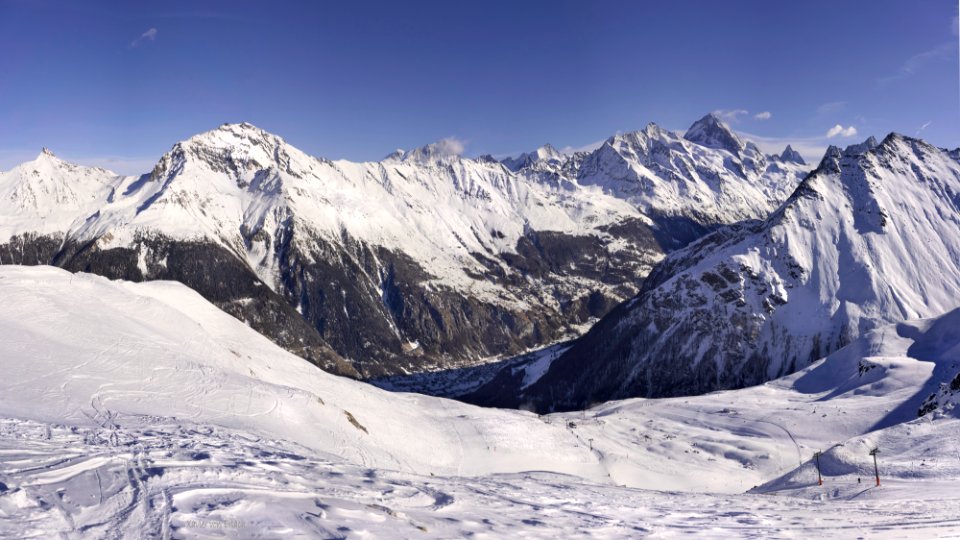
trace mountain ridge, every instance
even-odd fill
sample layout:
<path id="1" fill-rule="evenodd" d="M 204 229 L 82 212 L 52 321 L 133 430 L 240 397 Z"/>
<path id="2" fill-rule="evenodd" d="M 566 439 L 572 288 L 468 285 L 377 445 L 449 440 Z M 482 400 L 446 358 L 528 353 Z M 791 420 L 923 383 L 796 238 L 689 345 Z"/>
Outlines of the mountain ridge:
<path id="1" fill-rule="evenodd" d="M 960 165 L 948 152 L 916 139 L 893 133 L 877 144 L 875 140 L 830 150 L 781 207 L 764 220 L 748 221 L 720 229 L 667 256 L 651 273 L 638 296 L 616 308 L 551 364 L 545 374 L 513 401 L 530 402 L 542 410 L 578 408 L 595 402 L 634 396 L 658 397 L 694 394 L 757 384 L 802 368 L 879 325 L 941 313 L 956 307 L 960 288 Z M 503 404 L 511 402 L 512 384 L 502 379 L 473 396 L 479 401 Z"/>
<path id="2" fill-rule="evenodd" d="M 651 182 L 683 202 L 677 183 L 690 181 L 735 211 L 704 214 L 692 211 L 694 203 L 677 204 L 659 213 L 648 198 L 617 183 L 598 151 L 563 157 L 556 151 L 513 172 L 499 161 L 461 158 L 455 141 L 446 140 L 367 163 L 311 157 L 279 137 L 248 123 L 225 124 L 172 145 L 149 174 L 122 177 L 97 169 L 110 190 L 96 191 L 99 203 L 75 210 L 70 218 L 39 232 L 29 218 L 1 229 L 0 260 L 7 263 L 52 264 L 129 280 L 177 279 L 292 350 L 317 349 L 311 359 L 328 369 L 362 377 L 457 365 L 520 352 L 578 334 L 582 325 L 636 292 L 643 278 L 663 255 L 724 222 L 745 216 L 761 217 L 783 193 L 780 184 L 799 181 L 803 168 L 786 169 L 749 148 L 746 157 L 733 159 L 648 126 L 654 145 L 623 145 L 610 157 L 630 171 L 628 183 Z M 647 151 L 665 138 L 675 145 L 663 166 L 648 168 L 661 159 Z M 230 268 L 226 280 L 204 275 L 203 266 Z M 675 171 L 693 162 L 700 168 L 686 179 Z M 751 186 L 749 197 L 726 198 L 741 185 Z M 712 176 L 714 166 L 721 184 L 711 187 L 700 175 Z M 80 173 L 65 169 L 50 174 L 70 179 Z M 593 177 L 584 167 L 590 162 L 602 174 Z M 2 172 L 0 186 L 9 185 L 10 175 Z"/>

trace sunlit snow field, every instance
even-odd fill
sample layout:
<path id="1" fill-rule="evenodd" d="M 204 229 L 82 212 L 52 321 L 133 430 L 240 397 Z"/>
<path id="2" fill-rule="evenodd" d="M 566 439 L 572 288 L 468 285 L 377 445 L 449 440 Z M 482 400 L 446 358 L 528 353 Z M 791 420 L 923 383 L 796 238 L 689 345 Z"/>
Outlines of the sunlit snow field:
<path id="1" fill-rule="evenodd" d="M 0 536 L 14 538 L 216 538 L 406 538 L 729 537 L 960 537 L 960 421 L 947 411 L 916 418 L 919 403 L 958 369 L 960 313 L 879 329 L 804 371 L 758 387 L 688 398 L 611 402 L 585 412 L 540 416 L 526 412 L 477 408 L 457 402 L 412 394 L 395 394 L 327 374 L 289 354 L 179 284 L 162 282 L 132 284 L 50 268 L 0 267 L 0 329 L 4 344 L 0 365 Z M 881 487 L 875 487 L 869 450 L 879 446 Z M 818 487 L 812 455 L 820 450 L 825 485 Z"/>

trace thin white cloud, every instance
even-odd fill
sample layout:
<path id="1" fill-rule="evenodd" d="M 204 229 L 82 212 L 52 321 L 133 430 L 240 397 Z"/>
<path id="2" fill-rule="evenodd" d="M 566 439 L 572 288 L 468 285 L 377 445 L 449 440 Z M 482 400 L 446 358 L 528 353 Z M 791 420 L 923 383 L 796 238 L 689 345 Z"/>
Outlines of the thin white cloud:
<path id="1" fill-rule="evenodd" d="M 767 120 L 771 118 L 772 117 L 772 113 L 768 111 L 764 111 L 758 113 L 754 115 L 754 119 L 759 120 Z"/>
<path id="2" fill-rule="evenodd" d="M 845 127 L 840 124 L 836 124 L 826 132 L 826 138 L 830 139 L 836 137 L 852 137 L 857 135 L 857 131 L 855 127 L 851 126 Z"/>
<path id="3" fill-rule="evenodd" d="M 928 127 L 932 124 L 932 121 L 928 121 L 921 126 L 920 126 L 916 133 L 918 135 L 922 132 Z"/>
<path id="4" fill-rule="evenodd" d="M 779 155 L 788 144 L 796 151 L 810 164 L 816 164 L 821 160 L 829 144 L 825 137 L 773 137 L 757 135 L 740 131 L 736 131 L 739 135 L 757 145 L 765 154 L 774 154 Z"/>
<path id="5" fill-rule="evenodd" d="M 103 168 L 121 175 L 139 175 L 149 173 L 156 165 L 159 160 L 159 156 L 142 157 L 130 156 L 85 156 L 75 157 L 71 155 L 61 156 L 65 161 L 86 166 Z"/>
<path id="6" fill-rule="evenodd" d="M 898 71 L 894 74 L 878 79 L 878 85 L 883 86 L 896 81 L 907 78 L 923 70 L 926 66 L 948 60 L 956 56 L 957 50 L 957 44 L 954 40 L 941 44 L 933 49 L 916 54 L 907 59 L 900 67 Z"/>
<path id="7" fill-rule="evenodd" d="M 155 27 L 151 27 L 136 39 L 130 43 L 130 47 L 137 47 L 141 44 L 147 41 L 153 41 L 157 38 L 158 31 Z"/>
<path id="8" fill-rule="evenodd" d="M 53 149 L 54 154 L 66 162 L 87 167 L 100 167 L 121 175 L 138 175 L 148 173 L 154 168 L 160 156 L 120 156 L 116 155 L 96 156 L 86 156 L 67 153 L 63 154 Z M 23 163 L 31 161 L 40 153 L 40 148 L 35 149 L 22 149 L 0 150 L 0 171 L 7 171 Z"/>
<path id="9" fill-rule="evenodd" d="M 591 152 L 601 147 L 605 143 L 607 139 L 596 141 L 588 144 L 577 147 L 573 147 L 569 145 L 559 149 L 561 153 L 569 155 L 573 154 L 577 152 Z"/>
<path id="10" fill-rule="evenodd" d="M 433 143 L 438 151 L 443 155 L 460 155 L 464 153 L 466 146 L 466 142 L 455 137 L 447 137 Z"/>
<path id="11" fill-rule="evenodd" d="M 831 115 L 836 113 L 842 110 L 846 107 L 847 101 L 831 101 L 833 102 L 828 102 L 821 105 L 817 108 L 817 115 Z"/>
<path id="12" fill-rule="evenodd" d="M 712 112 L 722 120 L 729 123 L 734 123 L 738 122 L 740 117 L 750 114 L 748 113 L 750 112 L 744 109 L 740 109 L 728 110 L 719 109 Z"/>

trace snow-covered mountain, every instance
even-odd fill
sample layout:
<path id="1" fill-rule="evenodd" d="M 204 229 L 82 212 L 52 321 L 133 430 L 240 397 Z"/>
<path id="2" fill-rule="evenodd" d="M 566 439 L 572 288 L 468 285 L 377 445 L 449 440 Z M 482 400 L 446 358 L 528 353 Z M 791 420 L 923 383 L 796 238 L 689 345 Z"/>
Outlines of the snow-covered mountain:
<path id="1" fill-rule="evenodd" d="M 505 158 L 501 161 L 507 168 L 513 171 L 518 171 L 524 168 L 533 166 L 537 164 L 544 163 L 550 165 L 561 165 L 567 161 L 568 156 L 557 150 L 553 146 L 548 143 L 531 152 L 523 153 L 518 156 Z"/>
<path id="2" fill-rule="evenodd" d="M 808 176 L 787 201 L 767 219 L 726 227 L 670 255 L 649 277 L 639 295 L 613 311 L 550 365 L 545 375 L 524 391 L 520 402 L 531 401 L 544 408 L 572 408 L 617 397 L 687 395 L 757 384 L 796 371 L 882 324 L 942 313 L 960 305 L 960 163 L 950 153 L 919 140 L 892 134 L 879 144 L 872 140 L 845 149 L 831 148 L 816 170 Z"/>
<path id="3" fill-rule="evenodd" d="M 358 163 L 312 158 L 274 135 L 248 124 L 227 124 L 174 145 L 149 174 L 127 178 L 67 164 L 45 155 L 0 177 L 4 220 L 0 235 L 0 263 L 56 265 L 129 280 L 168 279 L 181 281 L 283 346 L 332 371 L 361 377 L 453 366 L 520 352 L 577 334 L 581 326 L 637 292 L 642 279 L 663 254 L 719 224 L 745 217 L 762 217 L 785 192 L 780 184 L 798 182 L 803 169 L 763 157 L 748 143 L 737 155 L 688 142 L 666 132 L 657 135 L 680 145 L 661 156 L 660 142 L 628 150 L 614 139 L 594 154 L 567 157 L 546 146 L 516 172 L 489 158 L 468 159 L 460 156 L 457 142 L 447 140 L 409 151 L 398 151 L 379 162 Z M 617 165 L 630 169 L 632 182 L 655 182 L 657 190 L 639 194 L 608 176 Z M 54 193 L 76 193 L 63 205 L 53 196 L 26 198 L 31 193 Z M 31 199 L 43 210 L 22 210 Z M 700 209 L 707 199 L 716 211 Z M 665 158 L 670 166 L 653 167 Z M 59 218 L 47 221 L 41 211 Z M 657 205 L 667 199 L 669 209 Z"/>
<path id="4" fill-rule="evenodd" d="M 711 113 L 705 116 L 691 126 L 682 138 L 705 147 L 724 150 L 733 155 L 738 155 L 745 150 L 747 146 L 745 142 L 725 125 L 716 114 Z"/>
<path id="5" fill-rule="evenodd" d="M 806 163 L 800 153 L 793 149 L 791 145 L 788 144 L 780 155 L 779 159 L 784 162 L 791 162 L 796 163 L 801 165 L 805 165 Z"/>
<path id="6" fill-rule="evenodd" d="M 57 157 L 45 147 L 35 160 L 21 164 L 9 171 L 0 173 L 0 243 L 7 243 L 14 232 L 29 232 L 37 235 L 60 234 L 79 225 L 78 220 L 84 220 L 100 208 L 123 179 L 117 175 L 103 169 L 78 166 L 65 162 Z"/>
<path id="7" fill-rule="evenodd" d="M 744 516 L 758 516 L 746 530 L 807 537 L 853 530 L 862 535 L 958 531 L 956 482 L 960 476 L 954 445 L 960 434 L 956 408 L 923 406 L 959 373 L 960 312 L 876 329 L 830 357 L 794 375 L 753 388 L 686 398 L 611 402 L 588 411 L 540 416 L 528 412 L 479 408 L 439 398 L 389 392 L 326 373 L 284 351 L 181 284 L 172 282 L 128 283 L 53 267 L 0 266 L 0 370 L 0 537 L 203 536 L 215 527 L 228 536 L 341 536 L 364 532 L 382 537 L 561 536 L 627 537 L 651 533 L 688 535 L 691 526 L 709 526 L 710 535 L 744 534 Z M 873 465 L 867 451 L 879 445 L 883 489 L 867 489 Z M 812 453 L 821 450 L 824 485 L 818 487 Z"/>
<path id="8" fill-rule="evenodd" d="M 692 124 L 683 137 L 650 123 L 643 131 L 619 134 L 607 140 L 601 147 L 584 158 L 577 175 L 579 185 L 599 185 L 606 191 L 635 204 L 655 222 L 674 232 L 680 246 L 721 224 L 731 223 L 746 219 L 762 219 L 787 198 L 808 170 L 800 164 L 784 162 L 773 156 L 765 156 L 753 143 L 745 142 L 712 113 Z"/>

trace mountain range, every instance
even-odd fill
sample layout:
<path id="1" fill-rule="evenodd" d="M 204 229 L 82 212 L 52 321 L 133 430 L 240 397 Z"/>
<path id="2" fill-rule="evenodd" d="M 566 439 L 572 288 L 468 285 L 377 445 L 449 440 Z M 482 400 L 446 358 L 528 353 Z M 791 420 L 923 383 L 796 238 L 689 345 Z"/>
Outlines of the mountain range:
<path id="1" fill-rule="evenodd" d="M 441 142 L 409 151 L 397 151 L 378 162 L 358 163 L 315 158 L 249 123 L 228 124 L 175 144 L 148 174 L 128 177 L 64 162 L 45 149 L 36 159 L 0 174 L 0 264 L 49 264 L 122 280 L 179 280 L 288 350 L 334 373 L 363 378 L 463 366 L 516 354 L 579 335 L 588 324 L 638 292 L 647 274 L 665 255 L 725 224 L 764 217 L 786 199 L 808 170 L 789 147 L 780 156 L 765 155 L 712 115 L 706 115 L 682 136 L 652 124 L 640 131 L 615 135 L 593 151 L 565 155 L 548 146 L 502 163 L 487 156 L 468 160 Z"/>
<path id="2" fill-rule="evenodd" d="M 960 163 L 957 154 L 908 137 L 892 133 L 879 143 L 873 138 L 845 149 L 830 147 L 820 164 L 802 182 L 784 204 L 765 219 L 728 225 L 668 255 L 647 278 L 640 293 L 614 310 L 545 365 L 538 366 L 535 382 L 516 366 L 502 372 L 470 399 L 484 404 L 525 405 L 540 410 L 573 409 L 608 400 L 635 396 L 656 397 L 691 395 L 754 385 L 800 370 L 880 326 L 908 319 L 932 317 L 960 305 Z"/>

